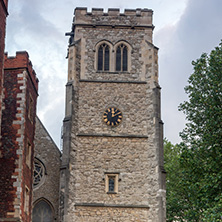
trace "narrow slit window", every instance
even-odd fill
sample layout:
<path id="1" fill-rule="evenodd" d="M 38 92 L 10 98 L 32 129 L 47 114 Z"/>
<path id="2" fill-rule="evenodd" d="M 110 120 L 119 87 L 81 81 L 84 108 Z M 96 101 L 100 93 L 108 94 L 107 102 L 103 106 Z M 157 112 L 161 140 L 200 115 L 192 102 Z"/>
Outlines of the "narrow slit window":
<path id="1" fill-rule="evenodd" d="M 24 206 L 24 210 L 28 215 L 29 211 L 29 204 L 30 196 L 30 192 L 28 188 L 29 187 L 25 187 L 25 191 Z"/>
<path id="2" fill-rule="evenodd" d="M 115 190 L 115 177 L 113 176 L 109 176 L 109 180 L 108 178 L 109 182 L 108 180 L 109 184 L 109 192 L 114 192 Z"/>
<path id="3" fill-rule="evenodd" d="M 30 93 L 29 95 L 28 102 L 28 117 L 31 122 L 35 121 L 34 120 L 34 102 L 32 97 Z"/>
<path id="4" fill-rule="evenodd" d="M 31 167 L 31 156 L 32 148 L 30 143 L 28 142 L 27 146 L 26 147 L 26 163 L 29 168 Z"/>

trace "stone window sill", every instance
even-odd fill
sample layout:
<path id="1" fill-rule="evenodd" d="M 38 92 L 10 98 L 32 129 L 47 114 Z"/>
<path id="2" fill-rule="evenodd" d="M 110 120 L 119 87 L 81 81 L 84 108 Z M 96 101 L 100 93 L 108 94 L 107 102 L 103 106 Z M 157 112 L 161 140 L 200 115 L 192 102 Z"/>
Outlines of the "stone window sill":
<path id="1" fill-rule="evenodd" d="M 108 194 L 117 194 L 117 192 L 113 192 L 109 191 L 109 192 L 106 193 Z"/>
<path id="2" fill-rule="evenodd" d="M 113 72 L 109 71 L 96 71 L 96 73 L 105 74 L 130 74 L 130 72 L 126 71 L 122 71 L 116 72 L 118 71 Z"/>

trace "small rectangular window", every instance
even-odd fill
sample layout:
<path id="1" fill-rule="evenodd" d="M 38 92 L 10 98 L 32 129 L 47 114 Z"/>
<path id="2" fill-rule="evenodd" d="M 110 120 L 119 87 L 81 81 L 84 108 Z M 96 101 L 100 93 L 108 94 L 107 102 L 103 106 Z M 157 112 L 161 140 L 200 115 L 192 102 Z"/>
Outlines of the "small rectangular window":
<path id="1" fill-rule="evenodd" d="M 25 186 L 25 193 L 24 206 L 24 210 L 28 215 L 29 211 L 29 206 L 30 192 L 27 186 Z"/>
<path id="2" fill-rule="evenodd" d="M 29 93 L 29 97 L 28 101 L 29 99 L 28 104 L 28 117 L 31 122 L 33 122 L 34 116 L 34 102 L 32 97 Z"/>
<path id="3" fill-rule="evenodd" d="M 26 153 L 25 157 L 26 159 L 26 163 L 29 168 L 31 167 L 31 150 L 32 152 L 31 148 L 32 148 L 30 143 L 28 142 L 27 146 L 26 147 Z"/>
<path id="4" fill-rule="evenodd" d="M 114 194 L 118 193 L 118 183 L 119 173 L 105 173 L 105 189 L 106 193 L 110 194 Z"/>

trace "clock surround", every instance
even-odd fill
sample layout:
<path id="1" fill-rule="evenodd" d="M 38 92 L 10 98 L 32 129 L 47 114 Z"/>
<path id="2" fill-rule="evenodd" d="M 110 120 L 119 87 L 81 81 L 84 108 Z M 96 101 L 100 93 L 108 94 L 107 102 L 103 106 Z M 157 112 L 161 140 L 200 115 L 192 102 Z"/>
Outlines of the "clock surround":
<path id="1" fill-rule="evenodd" d="M 120 110 L 120 109 L 114 107 L 111 107 L 107 108 L 103 114 L 103 120 L 106 124 L 107 125 L 113 127 L 117 127 L 122 121 L 123 115 L 121 111 Z"/>

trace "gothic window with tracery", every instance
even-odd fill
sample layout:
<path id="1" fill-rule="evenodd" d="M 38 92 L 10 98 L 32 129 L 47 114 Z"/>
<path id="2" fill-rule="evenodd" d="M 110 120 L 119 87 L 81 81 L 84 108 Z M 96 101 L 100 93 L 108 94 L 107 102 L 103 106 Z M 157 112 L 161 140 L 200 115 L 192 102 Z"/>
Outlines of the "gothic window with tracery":
<path id="1" fill-rule="evenodd" d="M 33 182 L 34 188 L 41 184 L 43 181 L 45 174 L 45 168 L 41 161 L 36 158 L 35 157 L 34 164 L 34 176 L 33 180 L 34 180 Z"/>
<path id="2" fill-rule="evenodd" d="M 128 69 L 128 50 L 126 45 L 122 44 L 121 44 L 117 47 L 116 52 L 116 71 L 127 71 Z"/>
<path id="3" fill-rule="evenodd" d="M 32 222 L 52 222 L 53 220 L 53 212 L 51 207 L 46 201 L 42 200 L 40 201 L 36 204 L 35 205 L 33 209 L 33 211 Z"/>
<path id="4" fill-rule="evenodd" d="M 98 63 L 97 67 L 98 71 L 109 71 L 110 61 L 110 50 L 108 45 L 104 43 L 100 45 L 98 49 Z"/>

